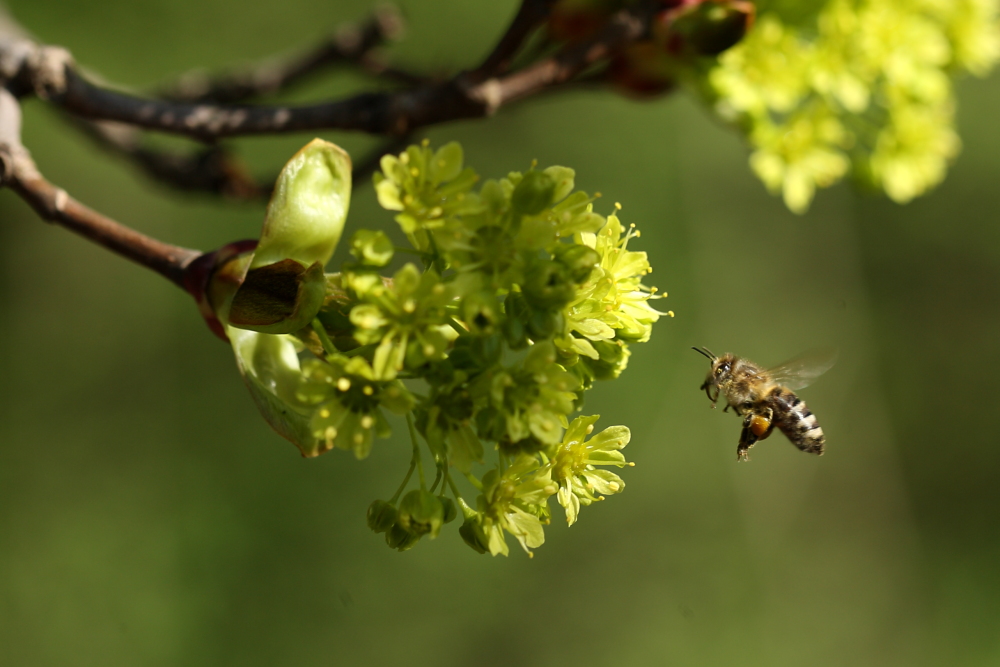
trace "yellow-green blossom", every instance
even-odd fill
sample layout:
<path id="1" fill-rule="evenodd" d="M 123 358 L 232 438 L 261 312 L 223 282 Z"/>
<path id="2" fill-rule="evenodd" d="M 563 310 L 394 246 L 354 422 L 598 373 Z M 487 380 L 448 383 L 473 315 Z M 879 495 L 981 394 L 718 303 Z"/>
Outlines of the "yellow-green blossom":
<path id="1" fill-rule="evenodd" d="M 385 438 L 390 429 L 380 408 L 384 407 L 400 415 L 412 409 L 413 398 L 400 382 L 380 382 L 366 358 L 357 356 L 349 359 L 334 357 L 327 360 L 309 359 L 302 364 L 302 381 L 297 393 L 298 400 L 304 403 L 315 405 L 309 423 L 313 436 L 321 442 L 320 452 L 336 447 L 353 451 L 357 459 L 365 458 L 370 451 L 374 434 Z"/>
<path id="2" fill-rule="evenodd" d="M 595 416 L 576 418 L 570 425 L 550 464 L 552 480 L 558 484 L 557 500 L 565 510 L 567 522 L 570 526 L 577 521 L 581 505 L 588 505 L 609 495 L 621 492 L 625 485 L 617 474 L 594 467 L 611 465 L 622 467 L 628 464 L 620 450 L 626 446 L 630 439 L 630 430 L 624 426 L 609 427 L 589 440 L 584 440 L 593 430 L 593 426 L 600 416 Z"/>
<path id="3" fill-rule="evenodd" d="M 452 300 L 449 291 L 432 269 L 421 274 L 413 264 L 407 264 L 396 273 L 391 284 L 385 284 L 380 280 L 373 282 L 349 277 L 348 285 L 355 287 L 361 302 L 350 311 L 350 321 L 356 327 L 354 337 L 362 344 L 375 346 L 372 367 L 376 378 L 393 379 L 402 370 L 407 354 L 418 360 L 432 360 L 442 358 L 449 342 L 457 336 L 447 324 L 449 318 L 444 307 Z"/>
<path id="4" fill-rule="evenodd" d="M 604 227 L 596 234 L 580 233 L 581 243 L 597 251 L 600 259 L 587 282 L 579 288 L 578 297 L 565 309 L 569 330 L 590 341 L 609 340 L 617 337 L 639 342 L 647 341 L 653 324 L 661 315 L 648 304 L 653 292 L 642 284 L 642 278 L 651 271 L 646 252 L 628 251 L 628 241 L 639 236 L 639 232 L 634 230 L 634 224 L 626 233 L 617 215 L 609 215 Z M 580 352 L 592 358 L 598 358 L 592 347 L 580 342 Z"/>
<path id="5" fill-rule="evenodd" d="M 906 202 L 940 182 L 959 147 L 953 128 L 954 91 L 951 77 L 965 71 L 983 77 L 1000 58 L 1000 25 L 998 21 L 998 0 L 826 0 L 810 21 L 783 18 L 791 6 L 779 5 L 764 11 L 756 26 L 740 44 L 723 54 L 708 74 L 710 98 L 719 114 L 746 132 L 752 146 L 751 167 L 772 192 L 780 192 L 791 211 L 806 211 L 816 188 L 832 185 L 850 171 L 881 188 L 895 201 Z"/>
<path id="6" fill-rule="evenodd" d="M 510 533 L 530 556 L 532 548 L 540 547 L 544 542 L 543 522 L 548 523 L 547 499 L 558 491 L 552 480 L 548 469 L 540 468 L 538 460 L 533 456 L 523 453 L 501 473 L 496 470 L 491 471 L 483 477 L 483 490 L 477 501 L 478 515 L 475 526 L 481 542 L 492 555 L 508 555 L 509 551 L 503 533 Z"/>

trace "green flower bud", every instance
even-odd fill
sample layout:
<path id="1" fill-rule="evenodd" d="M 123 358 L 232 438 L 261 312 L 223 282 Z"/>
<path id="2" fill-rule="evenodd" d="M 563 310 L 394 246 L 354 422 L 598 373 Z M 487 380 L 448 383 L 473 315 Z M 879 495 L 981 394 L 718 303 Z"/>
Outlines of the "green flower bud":
<path id="1" fill-rule="evenodd" d="M 477 337 L 473 339 L 470 345 L 471 358 L 479 365 L 483 367 L 489 367 L 496 363 L 500 360 L 502 353 L 502 339 L 497 335 Z"/>
<path id="2" fill-rule="evenodd" d="M 370 529 L 377 533 L 388 532 L 396 522 L 397 514 L 396 508 L 391 504 L 385 501 L 379 500 L 375 500 L 369 507 L 367 513 L 367 524 Z"/>
<path id="3" fill-rule="evenodd" d="M 555 179 L 548 173 L 536 171 L 529 171 L 523 175 L 522 179 L 515 188 L 511 196 L 512 209 L 517 213 L 525 215 L 536 215 L 544 210 L 552 204 L 556 191 L 557 184 Z"/>
<path id="4" fill-rule="evenodd" d="M 351 241 L 351 254 L 365 265 L 382 267 L 390 262 L 394 253 L 392 242 L 384 232 L 362 229 L 354 234 Z"/>
<path id="5" fill-rule="evenodd" d="M 556 260 L 566 267 L 573 282 L 579 284 L 583 283 L 588 279 L 594 268 L 600 261 L 600 255 L 593 249 L 584 245 L 574 244 L 560 244 L 554 252 Z"/>
<path id="6" fill-rule="evenodd" d="M 502 321 L 503 315 L 499 301 L 494 294 L 487 292 L 475 292 L 466 296 L 462 301 L 462 307 L 463 319 L 473 334 L 487 334 L 492 332 L 495 326 Z"/>
<path id="7" fill-rule="evenodd" d="M 506 420 L 501 412 L 493 407 L 485 407 L 477 412 L 475 419 L 477 432 L 482 439 L 490 441 L 497 441 L 504 437 L 506 430 Z"/>
<path id="8" fill-rule="evenodd" d="M 522 349 L 527 343 L 527 333 L 526 324 L 531 315 L 531 309 L 521 292 L 510 292 L 505 301 L 505 310 L 506 316 L 503 322 L 503 332 L 505 338 L 512 349 Z"/>
<path id="9" fill-rule="evenodd" d="M 435 538 L 438 534 L 443 523 L 444 513 L 444 508 L 440 500 L 428 491 L 421 489 L 414 489 L 404 496 L 399 505 L 397 525 L 405 530 L 418 536 L 429 534 L 431 538 Z"/>
<path id="10" fill-rule="evenodd" d="M 437 496 L 442 505 L 443 511 L 443 523 L 447 524 L 453 521 L 457 516 L 457 508 L 453 500 L 442 495 L 443 496 Z"/>
<path id="11" fill-rule="evenodd" d="M 472 518 L 467 518 L 459 529 L 459 533 L 465 543 L 478 553 L 485 554 L 488 548 L 480 533 L 476 519 Z"/>
<path id="12" fill-rule="evenodd" d="M 386 542 L 388 546 L 401 552 L 412 548 L 419 540 L 421 536 L 410 532 L 403 528 L 399 524 L 395 524 L 386 534 Z"/>
<path id="13" fill-rule="evenodd" d="M 596 341 L 592 343 L 599 355 L 599 360 L 584 358 L 583 363 L 588 369 L 593 378 L 599 380 L 607 380 L 617 378 L 627 365 L 630 354 L 628 346 L 620 341 Z"/>
<path id="14" fill-rule="evenodd" d="M 534 261 L 528 271 L 523 289 L 525 298 L 532 306 L 539 308 L 560 308 L 573 299 L 576 294 L 576 286 L 571 278 L 570 270 L 562 263 L 549 260 Z"/>

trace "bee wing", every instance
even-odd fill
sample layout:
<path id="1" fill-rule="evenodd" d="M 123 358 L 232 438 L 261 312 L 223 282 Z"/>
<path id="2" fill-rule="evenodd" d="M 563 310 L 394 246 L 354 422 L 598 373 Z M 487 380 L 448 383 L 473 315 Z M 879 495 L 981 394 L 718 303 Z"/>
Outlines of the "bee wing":
<path id="1" fill-rule="evenodd" d="M 768 371 L 776 383 L 792 390 L 802 389 L 812 383 L 817 378 L 831 368 L 837 360 L 838 352 L 836 348 L 821 348 L 807 351 L 791 359 Z"/>

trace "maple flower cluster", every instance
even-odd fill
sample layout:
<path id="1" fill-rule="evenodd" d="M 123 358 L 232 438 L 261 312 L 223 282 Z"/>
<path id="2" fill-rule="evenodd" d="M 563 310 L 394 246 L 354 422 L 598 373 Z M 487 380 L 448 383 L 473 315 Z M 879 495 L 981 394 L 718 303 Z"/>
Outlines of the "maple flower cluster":
<path id="1" fill-rule="evenodd" d="M 892 200 L 903 204 L 939 184 L 961 145 L 954 127 L 955 102 L 953 77 L 964 72 L 984 77 L 1000 57 L 1000 27 L 997 0 L 828 0 L 814 3 L 758 2 L 758 20 L 743 40 L 701 71 L 699 90 L 706 95 L 719 115 L 744 131 L 753 147 L 750 166 L 771 191 L 781 193 L 788 208 L 799 213 L 807 209 L 817 189 L 831 185 L 849 174 L 885 192 Z"/>
<path id="2" fill-rule="evenodd" d="M 613 215 L 594 212 L 594 197 L 574 189 L 574 171 L 564 167 L 534 169 L 483 182 L 464 162 L 461 146 L 453 142 L 433 151 L 426 143 L 383 158 L 374 182 L 379 203 L 394 216 L 411 247 L 398 249 L 382 231 L 358 230 L 350 240 L 351 257 L 336 274 L 322 271 L 343 228 L 350 190 L 348 157 L 334 145 L 316 140 L 301 151 L 283 172 L 256 252 L 235 258 L 215 274 L 212 302 L 232 344 L 246 384 L 268 422 L 309 457 L 338 448 L 366 458 L 376 439 L 390 435 L 392 414 L 402 417 L 412 444 L 410 467 L 394 495 L 370 505 L 367 522 L 393 548 L 404 551 L 461 515 L 460 535 L 476 552 L 507 555 L 510 535 L 529 553 L 544 542 L 543 527 L 550 521 L 550 499 L 562 507 L 568 524 L 576 523 L 581 508 L 625 489 L 624 481 L 609 469 L 629 465 L 621 452 L 631 435 L 624 425 L 593 431 L 597 416 L 575 416 L 593 382 L 617 378 L 628 364 L 630 344 L 646 341 L 660 314 L 649 302 L 661 296 L 641 282 L 651 270 L 645 253 L 629 248 L 640 234 Z"/>

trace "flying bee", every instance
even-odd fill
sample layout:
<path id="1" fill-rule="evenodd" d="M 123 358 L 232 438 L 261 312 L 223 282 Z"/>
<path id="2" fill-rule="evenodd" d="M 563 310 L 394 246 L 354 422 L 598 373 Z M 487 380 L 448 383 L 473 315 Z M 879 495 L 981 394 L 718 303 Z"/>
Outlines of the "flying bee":
<path id="1" fill-rule="evenodd" d="M 711 368 L 701 388 L 712 402 L 713 409 L 721 394 L 727 400 L 726 412 L 731 406 L 736 414 L 743 417 L 743 425 L 737 451 L 737 460 L 748 460 L 748 451 L 757 442 L 770 436 L 776 426 L 796 446 L 803 451 L 820 455 L 824 453 L 825 437 L 814 415 L 793 391 L 804 388 L 832 366 L 836 359 L 836 351 L 830 350 L 808 352 L 771 369 L 765 369 L 748 360 L 728 353 L 718 358 L 706 348 L 693 348 L 711 361 Z"/>

